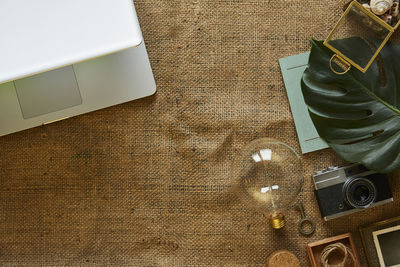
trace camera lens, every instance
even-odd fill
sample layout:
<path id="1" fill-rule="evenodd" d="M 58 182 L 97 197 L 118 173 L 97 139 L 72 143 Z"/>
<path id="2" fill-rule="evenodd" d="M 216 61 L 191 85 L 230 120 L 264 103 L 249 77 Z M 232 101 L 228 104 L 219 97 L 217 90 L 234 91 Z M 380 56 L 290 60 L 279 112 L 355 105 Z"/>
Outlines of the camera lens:
<path id="1" fill-rule="evenodd" d="M 368 208 L 375 201 L 376 197 L 376 188 L 374 184 L 370 180 L 363 178 L 349 178 L 345 183 L 343 187 L 344 198 L 349 205 L 355 208 Z"/>

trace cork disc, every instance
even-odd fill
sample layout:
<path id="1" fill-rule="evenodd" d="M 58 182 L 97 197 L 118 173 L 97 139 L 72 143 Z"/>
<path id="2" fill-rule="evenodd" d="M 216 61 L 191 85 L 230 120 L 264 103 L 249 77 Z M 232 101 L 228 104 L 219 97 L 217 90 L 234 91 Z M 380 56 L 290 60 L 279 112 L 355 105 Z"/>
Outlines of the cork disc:
<path id="1" fill-rule="evenodd" d="M 286 250 L 277 250 L 268 256 L 266 266 L 269 267 L 301 267 L 300 262 L 296 256 L 292 253 Z"/>

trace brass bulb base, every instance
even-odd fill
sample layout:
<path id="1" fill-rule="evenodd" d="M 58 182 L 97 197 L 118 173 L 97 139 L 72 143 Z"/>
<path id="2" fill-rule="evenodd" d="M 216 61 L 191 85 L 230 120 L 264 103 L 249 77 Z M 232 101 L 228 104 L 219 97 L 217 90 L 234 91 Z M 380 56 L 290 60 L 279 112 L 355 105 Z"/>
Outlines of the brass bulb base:
<path id="1" fill-rule="evenodd" d="M 269 217 L 270 225 L 271 223 L 272 228 L 277 230 L 283 228 L 285 225 L 285 217 L 283 213 L 279 212 L 280 213 L 272 214 Z"/>

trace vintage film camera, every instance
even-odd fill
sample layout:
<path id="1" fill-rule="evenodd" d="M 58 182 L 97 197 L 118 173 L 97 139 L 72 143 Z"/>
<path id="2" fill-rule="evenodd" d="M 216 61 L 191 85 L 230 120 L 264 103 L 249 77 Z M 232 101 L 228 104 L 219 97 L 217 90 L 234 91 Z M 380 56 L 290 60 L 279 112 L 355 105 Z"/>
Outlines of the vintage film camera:
<path id="1" fill-rule="evenodd" d="M 322 217 L 326 221 L 356 212 L 368 208 L 392 202 L 393 198 L 387 175 L 366 169 L 363 165 L 357 164 L 347 166 L 341 167 L 330 167 L 316 173 L 313 178 L 315 189 L 315 193 L 319 206 Z"/>

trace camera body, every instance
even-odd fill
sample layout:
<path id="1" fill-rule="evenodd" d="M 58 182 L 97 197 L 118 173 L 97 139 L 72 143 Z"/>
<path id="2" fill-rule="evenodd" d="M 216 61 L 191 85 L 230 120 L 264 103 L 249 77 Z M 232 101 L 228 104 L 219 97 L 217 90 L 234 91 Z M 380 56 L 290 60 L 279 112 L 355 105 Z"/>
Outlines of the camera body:
<path id="1" fill-rule="evenodd" d="M 393 201 L 393 198 L 387 175 L 378 173 L 374 171 L 369 170 L 360 164 L 352 164 L 352 165 L 341 167 L 329 167 L 316 173 L 313 178 L 315 189 L 315 193 L 319 206 L 322 217 L 326 221 L 356 212 L 367 208 L 385 204 Z"/>

